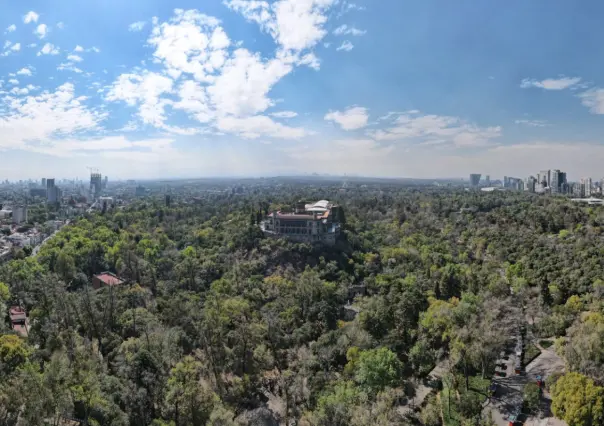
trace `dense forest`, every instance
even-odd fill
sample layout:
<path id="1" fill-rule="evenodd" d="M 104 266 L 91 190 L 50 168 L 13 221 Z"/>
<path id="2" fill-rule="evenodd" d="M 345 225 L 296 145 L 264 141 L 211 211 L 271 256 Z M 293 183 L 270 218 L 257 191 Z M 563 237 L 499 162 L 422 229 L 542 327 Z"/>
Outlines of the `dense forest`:
<path id="1" fill-rule="evenodd" d="M 480 416 L 484 397 L 475 389 L 493 374 L 496 359 L 517 330 L 526 329 L 537 338 L 556 337 L 555 348 L 564 357 L 569 374 L 551 379 L 552 411 L 571 425 L 604 425 L 604 209 L 576 204 L 564 198 L 512 193 L 477 193 L 451 189 L 388 187 L 378 191 L 311 188 L 288 185 L 249 194 L 209 195 L 198 204 L 173 203 L 171 207 L 150 198 L 117 210 L 91 214 L 66 226 L 34 256 L 14 260 L 0 267 L 0 340 L 0 425 L 59 425 L 69 418 L 91 425 L 298 425 L 317 426 L 427 424 L 489 424 L 492 420 Z M 257 224 L 258 218 L 276 206 L 288 206 L 299 200 L 329 199 L 342 206 L 343 234 L 335 247 L 313 246 L 264 237 Z M 449 392 L 433 392 L 417 410 L 401 409 L 415 397 L 418 385 L 439 362 L 444 368 L 443 385 Z M 6 310 L 15 304 L 26 308 L 30 323 L 29 337 L 21 338 L 10 329 Z M 111 271 L 126 281 L 123 285 L 93 290 L 91 278 L 102 271 Z"/>

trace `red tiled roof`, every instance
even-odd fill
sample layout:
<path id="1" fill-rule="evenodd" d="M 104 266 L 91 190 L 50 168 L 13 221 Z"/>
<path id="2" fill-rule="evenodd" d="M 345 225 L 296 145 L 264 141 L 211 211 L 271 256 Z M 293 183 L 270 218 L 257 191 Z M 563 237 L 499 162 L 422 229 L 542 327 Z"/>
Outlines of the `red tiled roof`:
<path id="1" fill-rule="evenodd" d="M 124 281 L 120 279 L 114 275 L 110 273 L 103 273 L 95 276 L 106 285 L 111 286 L 122 284 Z"/>

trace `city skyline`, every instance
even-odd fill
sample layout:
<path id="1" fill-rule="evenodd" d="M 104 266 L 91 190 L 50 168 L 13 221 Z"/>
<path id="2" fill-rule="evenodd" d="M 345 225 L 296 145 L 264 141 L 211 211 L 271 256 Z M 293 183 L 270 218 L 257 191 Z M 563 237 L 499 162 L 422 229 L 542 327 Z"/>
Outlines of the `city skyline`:
<path id="1" fill-rule="evenodd" d="M 84 4 L 71 0 L 55 5 L 38 0 L 27 3 L 7 3 L 0 18 L 0 178 L 87 176 L 87 167 L 97 167 L 116 179 L 268 176 L 301 175 L 309 172 L 384 177 L 446 178 L 466 176 L 469 170 L 480 170 L 491 176 L 523 176 L 554 163 L 575 179 L 585 175 L 598 176 L 604 157 L 604 145 L 599 141 L 604 127 L 604 84 L 599 71 L 604 62 L 596 44 L 578 29 L 589 28 L 595 41 L 604 33 L 590 18 L 604 11 L 604 5 L 590 0 L 590 14 L 569 4 L 511 1 L 496 11 L 475 0 L 461 6 L 442 1 L 426 2 L 322 0 L 278 0 L 271 3 L 245 0 L 210 0 L 201 4 L 193 1 Z M 563 36 L 557 28 L 569 28 Z"/>

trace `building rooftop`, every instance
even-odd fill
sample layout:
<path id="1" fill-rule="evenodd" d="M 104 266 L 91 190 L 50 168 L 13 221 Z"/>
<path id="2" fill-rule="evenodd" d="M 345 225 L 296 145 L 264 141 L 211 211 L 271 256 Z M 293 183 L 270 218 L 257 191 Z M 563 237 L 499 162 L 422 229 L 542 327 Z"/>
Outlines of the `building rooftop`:
<path id="1" fill-rule="evenodd" d="M 291 219 L 308 220 L 325 219 L 329 217 L 331 211 L 320 211 L 316 213 L 322 213 L 315 216 L 313 214 L 293 213 L 286 213 L 278 211 L 274 213 L 268 215 L 280 219 Z"/>
<path id="2" fill-rule="evenodd" d="M 104 272 L 95 276 L 97 278 L 106 285 L 108 286 L 112 286 L 119 285 L 124 283 L 124 281 L 119 278 L 115 275 L 110 272 Z"/>
<path id="3" fill-rule="evenodd" d="M 314 219 L 312 214 L 290 213 L 286 213 L 278 211 L 278 212 L 274 213 L 274 217 L 282 219 L 299 219 L 310 220 Z"/>
<path id="4" fill-rule="evenodd" d="M 24 321 L 27 319 L 26 312 L 22 307 L 16 306 L 14 306 L 9 308 L 9 314 L 11 322 L 20 321 Z"/>

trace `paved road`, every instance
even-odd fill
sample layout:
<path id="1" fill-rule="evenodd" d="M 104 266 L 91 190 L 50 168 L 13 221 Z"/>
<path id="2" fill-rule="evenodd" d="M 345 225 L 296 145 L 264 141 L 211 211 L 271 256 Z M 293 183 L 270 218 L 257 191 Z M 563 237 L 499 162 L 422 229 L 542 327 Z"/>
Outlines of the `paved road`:
<path id="1" fill-rule="evenodd" d="M 483 411 L 485 415 L 490 411 L 496 424 L 502 426 L 508 426 L 507 416 L 521 406 L 523 397 L 523 389 L 526 384 L 530 382 L 535 382 L 538 375 L 545 379 L 554 372 L 564 372 L 564 362 L 553 350 L 540 348 L 542 352 L 536 359 L 526 366 L 524 374 L 516 375 L 513 371 L 515 355 L 511 354 L 505 362 L 506 366 L 506 377 L 497 377 L 495 381 L 499 386 L 496 396 L 487 401 Z M 537 426 L 554 426 L 564 425 L 565 423 L 552 417 L 549 407 L 552 403 L 549 399 L 549 395 L 545 394 L 543 399 L 542 410 L 544 415 L 544 419 L 529 418 L 526 424 Z"/>
<path id="2" fill-rule="evenodd" d="M 34 248 L 32 252 L 32 256 L 36 256 L 42 246 L 60 230 L 54 231 L 51 235 L 46 238 L 38 245 Z"/>

